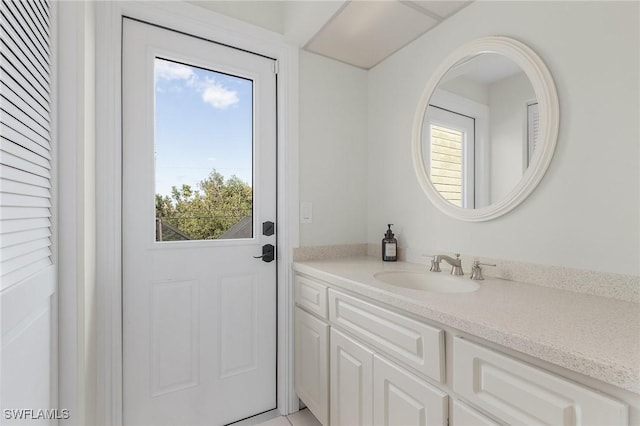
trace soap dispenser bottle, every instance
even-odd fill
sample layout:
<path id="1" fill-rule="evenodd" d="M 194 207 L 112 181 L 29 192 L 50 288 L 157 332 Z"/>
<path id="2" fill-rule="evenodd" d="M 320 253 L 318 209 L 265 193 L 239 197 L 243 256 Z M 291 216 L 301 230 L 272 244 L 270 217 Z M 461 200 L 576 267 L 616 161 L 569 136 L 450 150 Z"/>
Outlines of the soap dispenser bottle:
<path id="1" fill-rule="evenodd" d="M 388 224 L 388 229 L 386 232 L 385 237 L 382 241 L 382 261 L 397 261 L 397 240 L 394 236 L 394 234 L 391 229 L 392 224 Z"/>

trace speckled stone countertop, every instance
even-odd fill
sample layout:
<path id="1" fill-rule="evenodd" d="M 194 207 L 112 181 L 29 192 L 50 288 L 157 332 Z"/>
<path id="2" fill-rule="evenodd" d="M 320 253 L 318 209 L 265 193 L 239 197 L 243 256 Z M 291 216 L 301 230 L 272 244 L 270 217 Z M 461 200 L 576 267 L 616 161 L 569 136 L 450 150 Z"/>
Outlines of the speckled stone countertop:
<path id="1" fill-rule="evenodd" d="M 302 261 L 294 263 L 294 270 L 323 280 L 337 288 L 341 288 L 487 340 L 635 393 L 640 395 L 640 304 L 500 279 L 488 279 L 478 282 L 481 288 L 471 293 L 436 293 L 402 288 L 386 284 L 373 278 L 376 272 L 397 270 L 426 271 L 426 266 L 402 262 L 383 262 L 372 257 L 356 257 L 337 260 Z"/>

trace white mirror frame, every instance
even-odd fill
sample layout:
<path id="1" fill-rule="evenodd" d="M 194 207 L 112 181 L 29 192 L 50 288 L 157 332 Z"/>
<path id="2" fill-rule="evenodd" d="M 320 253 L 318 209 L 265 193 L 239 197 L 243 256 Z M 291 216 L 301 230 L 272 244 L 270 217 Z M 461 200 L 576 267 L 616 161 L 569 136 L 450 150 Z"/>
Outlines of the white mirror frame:
<path id="1" fill-rule="evenodd" d="M 511 38 L 502 36 L 491 36 L 477 39 L 462 46 L 449 55 L 435 71 L 429 80 L 420 99 L 414 119 L 412 139 L 412 152 L 414 167 L 420 185 L 431 202 L 440 210 L 451 217 L 466 221 L 476 222 L 494 219 L 507 213 L 524 201 L 536 187 L 543 177 L 552 159 L 556 146 L 559 127 L 559 104 L 556 88 L 550 72 L 542 60 L 532 49 L 520 42 Z M 540 142 L 528 167 L 518 184 L 509 192 L 505 198 L 488 206 L 476 209 L 467 209 L 455 206 L 444 199 L 432 184 L 424 166 L 422 137 L 424 116 L 430 99 L 443 76 L 459 61 L 483 53 L 494 53 L 503 55 L 518 64 L 530 80 L 540 107 Z"/>

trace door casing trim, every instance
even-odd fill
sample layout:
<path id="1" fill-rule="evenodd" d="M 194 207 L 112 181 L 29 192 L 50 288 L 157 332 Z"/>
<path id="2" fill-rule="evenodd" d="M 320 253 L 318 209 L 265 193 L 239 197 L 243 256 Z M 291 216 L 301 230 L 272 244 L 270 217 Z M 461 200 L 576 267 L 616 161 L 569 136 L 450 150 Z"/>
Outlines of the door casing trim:
<path id="1" fill-rule="evenodd" d="M 298 402 L 293 385 L 293 279 L 291 267 L 293 249 L 298 246 L 298 102 L 297 98 L 298 78 L 298 48 L 287 44 L 283 36 L 193 5 L 181 2 L 96 2 L 96 139 L 97 283 L 98 368 L 97 373 L 97 423 L 107 425 L 117 425 L 123 423 L 122 352 L 122 181 L 121 93 L 122 18 L 126 16 L 180 31 L 276 59 L 278 63 L 277 88 L 277 215 L 278 219 L 277 348 L 277 407 L 282 415 L 298 411 Z"/>

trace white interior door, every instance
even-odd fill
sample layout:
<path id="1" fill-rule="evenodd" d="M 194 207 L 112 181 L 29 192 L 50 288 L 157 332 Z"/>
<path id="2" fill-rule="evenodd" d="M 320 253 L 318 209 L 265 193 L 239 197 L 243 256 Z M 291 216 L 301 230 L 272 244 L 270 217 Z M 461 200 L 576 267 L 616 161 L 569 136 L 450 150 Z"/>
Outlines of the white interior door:
<path id="1" fill-rule="evenodd" d="M 123 28 L 123 412 L 125 424 L 223 425 L 276 407 L 276 262 L 253 257 L 262 255 L 263 245 L 276 243 L 275 233 L 263 230 L 263 222 L 276 220 L 276 94 L 274 60 L 125 18 Z"/>

